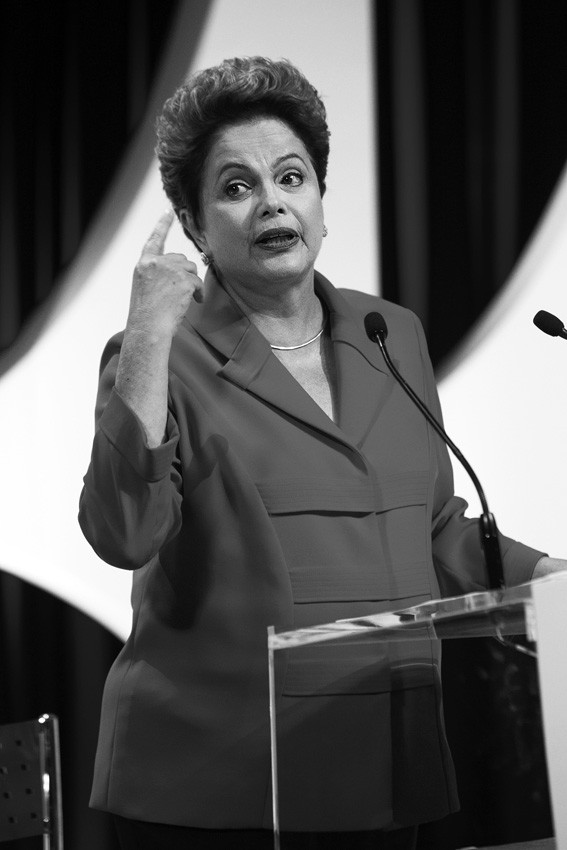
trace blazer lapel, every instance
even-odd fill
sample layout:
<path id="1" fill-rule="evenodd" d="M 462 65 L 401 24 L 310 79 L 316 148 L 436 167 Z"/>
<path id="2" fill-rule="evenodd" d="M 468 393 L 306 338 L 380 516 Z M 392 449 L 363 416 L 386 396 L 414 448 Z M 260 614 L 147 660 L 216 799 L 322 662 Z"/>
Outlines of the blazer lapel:
<path id="1" fill-rule="evenodd" d="M 390 375 L 378 346 L 369 340 L 364 329 L 364 315 L 350 306 L 345 297 L 321 275 L 316 272 L 316 289 L 327 305 L 330 312 L 331 330 L 337 373 L 339 406 L 338 425 L 346 437 L 360 449 L 363 445 L 367 434 L 379 416 L 382 408 L 395 386 L 394 380 Z"/>
<path id="2" fill-rule="evenodd" d="M 267 341 L 218 282 L 212 270 L 208 270 L 205 280 L 205 295 L 202 303 L 192 302 L 186 318 L 200 336 L 228 359 L 218 373 L 288 415 L 350 446 L 351 442 L 338 426 L 322 410 L 273 354 Z"/>
<path id="3" fill-rule="evenodd" d="M 338 384 L 338 423 L 333 423 L 273 354 L 266 340 L 219 283 L 209 268 L 205 281 L 203 303 L 192 302 L 186 319 L 203 338 L 227 359 L 219 374 L 288 415 L 352 447 L 362 448 L 366 437 L 395 384 L 388 371 L 378 346 L 369 340 L 364 329 L 363 316 L 318 272 L 315 276 L 316 291 L 329 310 Z"/>

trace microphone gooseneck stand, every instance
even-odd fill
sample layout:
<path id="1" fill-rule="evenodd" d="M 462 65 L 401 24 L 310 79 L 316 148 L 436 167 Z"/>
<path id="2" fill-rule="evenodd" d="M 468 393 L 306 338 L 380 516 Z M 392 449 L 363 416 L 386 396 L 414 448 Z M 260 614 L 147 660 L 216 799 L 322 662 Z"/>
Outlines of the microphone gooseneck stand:
<path id="1" fill-rule="evenodd" d="M 470 477 L 476 489 L 482 508 L 482 513 L 479 519 L 479 526 L 481 542 L 484 555 L 490 589 L 503 589 L 505 586 L 500 545 L 495 517 L 490 511 L 483 489 L 476 474 L 468 461 L 427 407 L 402 376 L 392 361 L 385 344 L 387 333 L 386 323 L 380 313 L 369 313 L 365 318 L 364 323 L 368 337 L 379 346 L 388 367 L 394 377 L 403 389 L 462 465 Z"/>

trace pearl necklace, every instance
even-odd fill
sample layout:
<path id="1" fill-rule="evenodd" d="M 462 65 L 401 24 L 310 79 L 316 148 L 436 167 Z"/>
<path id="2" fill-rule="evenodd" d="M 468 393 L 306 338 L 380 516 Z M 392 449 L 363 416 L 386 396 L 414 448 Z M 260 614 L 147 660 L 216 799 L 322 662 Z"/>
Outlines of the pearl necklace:
<path id="1" fill-rule="evenodd" d="M 303 343 L 297 345 L 287 346 L 274 345 L 270 344 L 270 348 L 274 350 L 284 351 L 288 351 L 297 350 L 307 346 L 311 344 L 317 340 L 321 337 L 325 329 L 327 322 L 327 314 L 325 314 L 323 324 L 321 328 L 315 336 Z"/>

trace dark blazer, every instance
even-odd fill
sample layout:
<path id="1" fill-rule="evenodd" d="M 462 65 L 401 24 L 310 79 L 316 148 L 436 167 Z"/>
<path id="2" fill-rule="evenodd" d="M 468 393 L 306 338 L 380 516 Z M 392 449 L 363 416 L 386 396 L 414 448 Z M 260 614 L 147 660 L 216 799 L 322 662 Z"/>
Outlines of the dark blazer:
<path id="1" fill-rule="evenodd" d="M 167 442 L 149 450 L 141 424 L 113 388 L 122 335 L 111 339 L 103 355 L 92 458 L 81 499 L 80 523 L 87 538 L 104 561 L 133 571 L 133 631 L 109 674 L 104 696 L 92 804 L 127 817 L 209 828 L 251 828 L 271 826 L 266 627 L 286 629 L 410 605 L 439 596 L 485 588 L 485 579 L 476 521 L 464 518 L 465 503 L 454 496 L 451 467 L 445 448 L 388 373 L 379 350 L 366 336 L 362 322 L 367 311 L 380 310 L 388 324 L 390 353 L 411 385 L 440 417 L 434 380 L 421 327 L 411 312 L 372 296 L 335 288 L 316 274 L 316 290 L 328 308 L 338 381 L 338 421 L 333 423 L 279 362 L 262 336 L 209 272 L 202 304 L 192 303 L 171 350 Z M 366 829 L 415 823 L 443 816 L 457 806 L 453 771 L 443 732 L 439 683 L 439 649 L 435 642 L 317 650 L 300 655 L 279 653 L 277 675 L 282 827 L 289 829 Z M 541 554 L 503 537 L 505 575 L 509 583 L 526 582 Z"/>

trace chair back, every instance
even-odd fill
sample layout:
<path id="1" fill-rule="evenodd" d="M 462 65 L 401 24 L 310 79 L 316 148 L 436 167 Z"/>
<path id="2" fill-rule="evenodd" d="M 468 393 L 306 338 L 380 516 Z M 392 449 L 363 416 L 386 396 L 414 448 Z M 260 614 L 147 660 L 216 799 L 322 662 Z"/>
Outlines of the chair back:
<path id="1" fill-rule="evenodd" d="M 45 714 L 37 719 L 15 723 L 0 725 L 0 842 L 41 835 L 44 850 L 63 850 L 62 801 L 58 718 L 52 714 Z"/>

